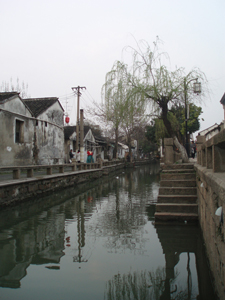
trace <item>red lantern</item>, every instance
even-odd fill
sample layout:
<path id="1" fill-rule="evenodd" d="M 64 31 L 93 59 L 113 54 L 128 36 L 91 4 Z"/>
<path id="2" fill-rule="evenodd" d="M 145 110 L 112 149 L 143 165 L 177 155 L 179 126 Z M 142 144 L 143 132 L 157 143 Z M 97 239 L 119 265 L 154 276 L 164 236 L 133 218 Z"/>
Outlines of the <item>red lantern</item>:
<path id="1" fill-rule="evenodd" d="M 70 120 L 68 116 L 66 116 L 65 121 L 67 124 L 68 124 Z"/>

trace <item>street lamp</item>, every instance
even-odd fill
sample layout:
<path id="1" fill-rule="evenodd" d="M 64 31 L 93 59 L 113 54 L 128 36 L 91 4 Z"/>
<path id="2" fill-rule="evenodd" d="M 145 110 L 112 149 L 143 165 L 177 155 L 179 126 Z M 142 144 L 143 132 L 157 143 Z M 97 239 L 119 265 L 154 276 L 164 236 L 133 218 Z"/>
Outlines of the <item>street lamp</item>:
<path id="1" fill-rule="evenodd" d="M 196 79 L 196 82 L 193 83 L 193 89 L 194 93 L 199 94 L 201 93 L 201 83 L 197 81 L 199 79 Z"/>
<path id="2" fill-rule="evenodd" d="M 187 123 L 189 116 L 187 114 L 187 104 L 188 100 L 187 93 L 187 89 L 190 82 L 195 81 L 193 85 L 193 92 L 198 95 L 199 94 L 201 93 L 201 84 L 202 83 L 198 82 L 198 78 L 196 78 L 192 79 L 187 82 L 186 81 L 186 77 L 184 80 L 184 86 L 185 104 L 185 143 L 186 147 L 185 147 L 187 152 L 188 158 L 190 154 L 189 149 L 188 133 L 187 128 Z"/>

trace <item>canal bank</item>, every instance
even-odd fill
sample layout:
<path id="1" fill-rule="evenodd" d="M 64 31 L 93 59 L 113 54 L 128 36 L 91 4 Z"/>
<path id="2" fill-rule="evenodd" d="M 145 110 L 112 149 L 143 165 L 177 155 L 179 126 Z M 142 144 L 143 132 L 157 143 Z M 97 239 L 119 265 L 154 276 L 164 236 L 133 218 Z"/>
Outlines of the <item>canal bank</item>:
<path id="1" fill-rule="evenodd" d="M 52 166 L 46 166 L 47 174 L 41 173 L 34 175 L 33 168 L 44 168 L 43 166 L 11 167 L 11 170 L 15 179 L 9 180 L 4 180 L 0 181 L 0 207 L 5 207 L 15 205 L 27 201 L 32 201 L 32 199 L 43 196 L 52 192 L 70 187 L 78 188 L 79 184 L 95 180 L 103 176 L 106 176 L 110 173 L 118 171 L 127 168 L 133 167 L 136 165 L 143 165 L 157 162 L 153 160 L 147 160 L 143 161 L 136 161 L 131 163 L 116 161 L 107 162 L 103 166 L 99 164 L 81 164 L 78 166 L 69 165 L 72 170 L 65 172 L 65 165 L 61 166 L 60 165 Z M 27 172 L 27 178 L 19 178 L 22 176 L 18 176 L 24 168 Z M 52 173 L 52 168 L 58 168 L 58 172 L 53 174 Z M 28 176 L 32 173 L 32 177 Z"/>
<path id="2" fill-rule="evenodd" d="M 205 137 L 201 136 L 197 136 L 197 162 L 194 164 L 197 193 L 198 219 L 203 235 L 209 264 L 213 275 L 216 292 L 220 300 L 225 300 L 225 226 L 224 222 L 225 202 L 225 134 L 225 130 L 223 130 L 206 141 Z M 164 162 L 171 169 L 178 164 L 179 158 L 177 153 L 174 149 L 173 139 L 169 138 L 164 140 L 165 149 Z"/>
<path id="3" fill-rule="evenodd" d="M 208 169 L 198 164 L 195 164 L 196 176 L 199 221 L 203 235 L 205 243 L 206 249 L 211 271 L 212 271 L 214 279 L 214 285 L 220 300 L 225 299 L 225 225 L 222 216 L 217 216 L 216 212 L 219 207 L 223 207 L 223 213 L 225 210 L 225 174 L 221 172 L 219 173 L 214 173 L 212 169 Z"/>
<path id="4" fill-rule="evenodd" d="M 0 292 L 2 300 L 47 299 L 51 300 L 72 299 L 86 300 L 133 299 L 153 300 L 166 299 L 201 299 L 208 300 L 217 299 L 214 295 L 211 284 L 208 266 L 205 260 L 204 245 L 199 226 L 186 224 L 171 226 L 156 225 L 154 221 L 155 204 L 157 201 L 160 177 L 158 173 L 159 165 L 146 165 L 122 170 L 102 177 L 97 180 L 79 185 L 82 189 L 78 194 L 76 189 L 70 188 L 56 192 L 37 201 L 31 201 L 0 211 L 0 262 L 2 269 L 0 280 Z"/>

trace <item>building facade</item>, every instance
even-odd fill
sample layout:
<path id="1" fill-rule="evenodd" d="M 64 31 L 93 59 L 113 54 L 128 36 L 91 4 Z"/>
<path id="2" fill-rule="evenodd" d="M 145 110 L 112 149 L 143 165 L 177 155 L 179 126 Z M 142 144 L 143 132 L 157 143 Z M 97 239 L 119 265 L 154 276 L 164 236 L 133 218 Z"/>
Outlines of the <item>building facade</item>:
<path id="1" fill-rule="evenodd" d="M 0 166 L 19 166 L 36 164 L 39 165 L 47 164 L 64 163 L 64 142 L 63 117 L 64 111 L 57 98 L 46 98 L 24 99 L 20 97 L 18 92 L 4 92 L 0 94 L 0 138 L 1 142 L 0 147 Z"/>

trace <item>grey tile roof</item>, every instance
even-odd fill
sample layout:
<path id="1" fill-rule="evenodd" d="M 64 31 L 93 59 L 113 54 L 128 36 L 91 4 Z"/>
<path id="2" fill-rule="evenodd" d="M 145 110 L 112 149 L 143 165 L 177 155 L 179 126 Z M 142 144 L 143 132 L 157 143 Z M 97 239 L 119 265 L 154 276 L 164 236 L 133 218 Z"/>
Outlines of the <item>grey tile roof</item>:
<path id="1" fill-rule="evenodd" d="M 65 126 L 64 129 L 64 134 L 65 140 L 68 140 L 73 133 L 76 132 L 76 126 Z"/>
<path id="2" fill-rule="evenodd" d="M 76 126 L 65 126 L 64 129 L 64 134 L 65 140 L 68 140 L 73 133 L 76 132 Z M 84 128 L 84 138 L 88 132 L 91 128 L 90 127 L 85 125 Z"/>
<path id="3" fill-rule="evenodd" d="M 29 108 L 32 112 L 35 118 L 36 117 L 37 117 L 45 111 L 56 102 L 58 101 L 58 98 L 56 97 L 51 97 L 47 98 L 35 98 L 23 99 L 24 102 Z"/>
<path id="4" fill-rule="evenodd" d="M 95 137 L 95 141 L 100 144 L 107 144 L 107 138 L 106 137 L 98 136 L 93 136 Z"/>
<path id="5" fill-rule="evenodd" d="M 19 93 L 17 92 L 0 92 L 0 102 L 4 102 L 3 101 L 8 99 L 16 95 L 20 96 L 19 95 Z"/>

